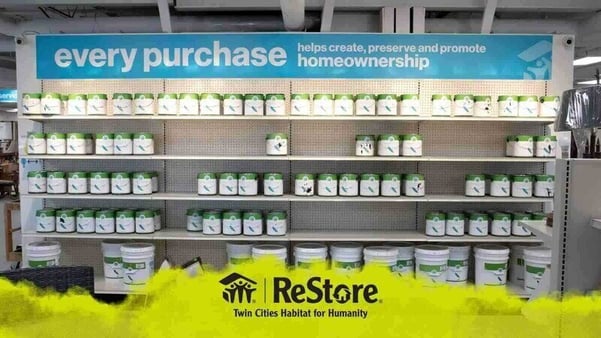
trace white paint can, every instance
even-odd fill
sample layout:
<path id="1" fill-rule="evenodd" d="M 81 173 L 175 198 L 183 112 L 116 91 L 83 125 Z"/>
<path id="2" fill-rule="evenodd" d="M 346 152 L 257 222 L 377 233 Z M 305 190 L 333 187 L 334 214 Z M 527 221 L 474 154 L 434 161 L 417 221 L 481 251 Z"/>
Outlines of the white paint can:
<path id="1" fill-rule="evenodd" d="M 47 193 L 47 171 L 29 171 L 27 174 L 28 189 L 28 193 Z"/>
<path id="2" fill-rule="evenodd" d="M 329 94 L 315 94 L 313 97 L 313 114 L 319 116 L 324 116 L 333 115 L 334 108 L 334 104 L 333 95 Z"/>
<path id="3" fill-rule="evenodd" d="M 257 116 L 264 115 L 264 94 L 245 94 L 244 97 L 244 115 Z"/>
<path id="4" fill-rule="evenodd" d="M 259 236 L 263 234 L 263 217 L 261 212 L 257 211 L 249 211 L 243 213 L 243 234 L 246 236 Z"/>
<path id="5" fill-rule="evenodd" d="M 225 211 L 222 215 L 222 233 L 225 235 L 242 235 L 242 217 L 240 211 Z"/>
<path id="6" fill-rule="evenodd" d="M 110 133 L 97 133 L 95 143 L 95 155 L 114 155 L 114 134 Z"/>
<path id="7" fill-rule="evenodd" d="M 154 210 L 139 210 L 135 212 L 135 227 L 136 233 L 144 233 L 146 234 L 154 232 Z"/>
<path id="8" fill-rule="evenodd" d="M 375 142 L 375 135 L 356 135 L 356 145 L 355 152 L 356 156 L 374 156 L 376 147 Z"/>
<path id="9" fill-rule="evenodd" d="M 339 195 L 348 197 L 353 196 L 358 196 L 359 192 L 359 186 L 358 177 L 356 174 L 352 174 L 346 173 L 348 174 L 340 174 L 339 183 Z"/>
<path id="10" fill-rule="evenodd" d="M 389 197 L 396 197 L 401 195 L 401 175 L 397 174 L 383 174 L 381 184 L 381 195 Z"/>
<path id="11" fill-rule="evenodd" d="M 518 116 L 523 117 L 537 117 L 539 114 L 539 105 L 537 96 L 518 96 Z"/>
<path id="12" fill-rule="evenodd" d="M 481 197 L 485 196 L 486 176 L 482 174 L 467 174 L 465 181 L 465 195 L 472 197 Z"/>
<path id="13" fill-rule="evenodd" d="M 305 116 L 310 115 L 311 109 L 311 105 L 310 94 L 291 94 L 291 115 L 298 115 Z"/>
<path id="14" fill-rule="evenodd" d="M 85 115 L 87 108 L 87 95 L 83 94 L 68 94 L 67 110 L 66 115 Z M 58 101 L 59 107 L 60 105 L 60 101 Z"/>
<path id="15" fill-rule="evenodd" d="M 318 196 L 336 196 L 338 191 L 338 182 L 336 174 L 318 174 Z"/>
<path id="16" fill-rule="evenodd" d="M 66 154 L 67 149 L 66 134 L 62 133 L 53 132 L 46 134 L 46 153 L 50 155 L 55 155 Z"/>
<path id="17" fill-rule="evenodd" d="M 514 137 L 515 143 L 513 149 L 513 157 L 534 157 L 534 137 L 526 135 L 519 135 Z"/>
<path id="18" fill-rule="evenodd" d="M 103 257 L 103 266 L 104 276 L 106 280 L 122 280 L 123 276 L 122 257 L 121 250 L 121 246 L 126 243 L 121 241 L 109 240 L 104 240 L 101 244 L 102 251 Z"/>
<path id="19" fill-rule="evenodd" d="M 531 216 L 529 214 L 521 212 L 516 212 L 512 214 L 512 227 L 511 231 L 512 235 L 516 236 L 520 236 L 527 237 L 532 235 L 531 231 L 529 230 L 525 227 L 519 224 L 522 221 L 529 221 L 531 220 Z"/>
<path id="20" fill-rule="evenodd" d="M 27 154 L 45 154 L 47 149 L 46 138 L 46 134 L 39 132 L 28 132 L 27 143 Z"/>
<path id="21" fill-rule="evenodd" d="M 115 212 L 115 221 L 116 233 L 126 233 L 128 234 L 136 232 L 136 212 L 133 210 L 120 210 Z"/>
<path id="22" fill-rule="evenodd" d="M 493 114 L 492 107 L 492 103 L 491 105 L 492 100 L 490 96 L 474 96 L 474 116 L 479 117 L 490 117 L 494 116 Z"/>
<path id="23" fill-rule="evenodd" d="M 61 115 L 61 94 L 57 93 L 43 93 L 40 100 L 41 108 L 41 114 L 48 115 Z M 83 114 L 85 114 L 85 102 L 84 100 L 83 110 Z"/>
<path id="24" fill-rule="evenodd" d="M 412 156 L 417 157 L 422 156 L 423 152 L 422 150 L 423 140 L 421 135 L 417 134 L 407 134 L 402 136 L 402 143 L 401 156 Z"/>
<path id="25" fill-rule="evenodd" d="M 109 194 L 111 186 L 110 183 L 110 174 L 107 172 L 89 172 L 90 182 L 90 194 Z"/>
<path id="26" fill-rule="evenodd" d="M 133 194 L 152 194 L 152 174 L 149 172 L 137 172 L 133 173 L 132 180 L 133 190 L 132 188 Z"/>
<path id="27" fill-rule="evenodd" d="M 95 233 L 95 211 L 91 209 L 84 209 L 82 210 L 78 210 L 76 214 L 76 228 L 78 233 Z"/>
<path id="28" fill-rule="evenodd" d="M 223 111 L 224 115 L 243 115 L 244 99 L 244 95 L 240 94 L 223 94 Z"/>
<path id="29" fill-rule="evenodd" d="M 432 101 L 432 116 L 451 116 L 452 106 L 452 99 L 451 95 L 439 94 L 434 94 L 431 99 Z"/>
<path id="30" fill-rule="evenodd" d="M 86 155 L 86 135 L 83 133 L 67 133 L 66 138 L 67 136 L 67 154 L 80 155 Z"/>
<path id="31" fill-rule="evenodd" d="M 499 197 L 509 197 L 511 193 L 511 181 L 509 175 L 501 174 L 494 174 L 490 176 L 490 185 L 489 192 L 490 196 Z"/>
<path id="32" fill-rule="evenodd" d="M 470 251 L 471 247 L 467 245 L 455 243 L 449 243 L 448 245 L 449 253 L 447 277 L 447 283 L 454 285 L 463 285 L 467 284 Z"/>
<path id="33" fill-rule="evenodd" d="M 560 107 L 560 96 L 540 96 L 540 117 L 555 117 L 558 115 Z"/>
<path id="34" fill-rule="evenodd" d="M 445 234 L 449 236 L 464 236 L 465 230 L 465 214 L 462 212 L 448 212 L 446 215 L 445 230 Z"/>
<path id="35" fill-rule="evenodd" d="M 403 191 L 406 196 L 415 197 L 420 197 L 425 196 L 425 180 L 424 175 L 420 174 L 406 174 L 402 176 L 403 184 Z"/>
<path id="36" fill-rule="evenodd" d="M 157 96 L 157 111 L 159 115 L 177 115 L 178 109 L 178 94 L 172 93 L 159 93 Z"/>
<path id="37" fill-rule="evenodd" d="M 400 156 L 400 136 L 395 134 L 383 134 L 378 136 L 378 141 L 377 152 L 378 156 Z"/>
<path id="38" fill-rule="evenodd" d="M 286 235 L 287 231 L 287 215 L 286 211 L 269 211 L 266 216 L 266 231 L 267 235 L 272 236 L 281 236 Z"/>
<path id="39" fill-rule="evenodd" d="M 217 182 L 216 173 L 207 172 L 197 174 L 198 194 L 201 195 L 217 195 Z"/>
<path id="40" fill-rule="evenodd" d="M 238 195 L 238 175 L 235 173 L 221 173 L 219 180 L 219 195 Z"/>
<path id="41" fill-rule="evenodd" d="M 114 93 L 112 97 L 113 115 L 133 115 L 132 100 L 133 96 L 128 93 Z"/>
<path id="42" fill-rule="evenodd" d="M 200 96 L 199 106 L 200 104 L 200 115 L 221 115 L 221 107 L 222 95 L 215 93 L 202 93 Z"/>
<path id="43" fill-rule="evenodd" d="M 59 266 L 60 261 L 61 247 L 59 242 L 53 241 L 38 241 L 36 242 L 32 242 L 26 245 L 27 259 L 26 266 L 32 268 L 42 268 L 46 267 Z"/>
<path id="44" fill-rule="evenodd" d="M 516 197 L 527 198 L 532 197 L 533 193 L 533 177 L 530 175 L 514 175 L 511 177 L 512 181 L 512 186 L 511 190 L 512 194 L 512 197 Z"/>
<path id="45" fill-rule="evenodd" d="M 145 132 L 135 133 L 133 136 L 133 155 L 150 155 L 154 154 L 154 143 L 153 134 Z"/>
<path id="46" fill-rule="evenodd" d="M 359 116 L 376 115 L 376 96 L 372 94 L 357 94 L 355 102 L 355 114 Z"/>
<path id="47" fill-rule="evenodd" d="M 263 194 L 266 196 L 282 196 L 284 192 L 283 174 L 279 173 L 265 173 L 263 177 L 263 181 L 264 185 Z"/>
<path id="48" fill-rule="evenodd" d="M 42 113 L 41 106 L 41 101 L 42 93 L 24 93 L 22 96 L 21 106 L 22 108 L 22 113 L 25 115 L 37 115 Z"/>
<path id="49" fill-rule="evenodd" d="M 87 115 L 107 115 L 107 94 L 87 94 Z"/>
<path id="50" fill-rule="evenodd" d="M 286 100 L 284 94 L 266 94 L 265 103 L 265 111 L 266 115 L 277 116 L 282 116 L 286 115 Z"/>
<path id="51" fill-rule="evenodd" d="M 400 97 L 400 115 L 405 116 L 420 116 L 420 104 L 419 95 L 415 94 L 401 94 Z"/>
<path id="52" fill-rule="evenodd" d="M 96 211 L 95 216 L 95 232 L 104 234 L 113 233 L 115 232 L 115 211 L 109 209 L 107 210 L 102 210 Z"/>
<path id="53" fill-rule="evenodd" d="M 180 115 L 199 115 L 199 95 L 195 93 L 180 93 L 179 96 L 178 111 Z M 241 109 L 241 103 L 240 106 L 240 111 Z"/>
<path id="54" fill-rule="evenodd" d="M 36 232 L 44 233 L 48 233 L 56 231 L 56 211 L 51 208 L 46 208 L 42 209 L 36 210 Z"/>
<path id="55" fill-rule="evenodd" d="M 377 102 L 376 111 L 377 115 L 389 116 L 392 115 L 392 116 L 396 115 L 398 110 L 397 105 L 398 105 L 397 98 L 396 94 L 379 94 L 377 97 Z"/>
<path id="56" fill-rule="evenodd" d="M 270 133 L 266 135 L 266 155 L 284 156 L 288 154 L 288 138 L 287 134 L 283 133 Z"/>
<path id="57" fill-rule="evenodd" d="M 484 213 L 477 212 L 473 212 L 469 214 L 469 219 L 468 234 L 472 236 L 477 236 L 481 237 L 483 236 L 487 236 L 489 232 L 489 219 L 488 214 Z"/>
<path id="58" fill-rule="evenodd" d="M 300 243 L 295 245 L 293 250 L 294 254 L 295 266 L 296 268 L 309 269 L 313 267 L 320 266 L 325 266 L 327 259 L 327 255 L 328 249 L 326 245 L 319 243 Z"/>
<path id="59" fill-rule="evenodd" d="M 134 114 L 139 115 L 154 115 L 155 111 L 154 102 L 154 95 L 151 93 L 135 93 L 134 96 Z"/>
<path id="60" fill-rule="evenodd" d="M 355 99 L 354 95 L 350 94 L 335 94 L 334 97 L 334 115 L 343 116 L 352 116 L 354 113 Z"/>
<path id="61" fill-rule="evenodd" d="M 380 176 L 377 174 L 371 174 L 361 174 L 360 179 L 360 188 L 359 190 L 360 196 L 373 197 L 380 195 Z"/>
<path id="62" fill-rule="evenodd" d="M 360 243 L 350 242 L 339 242 L 331 244 L 330 248 L 331 266 L 332 270 L 339 272 L 351 273 L 360 271 L 362 265 L 363 251 L 363 247 Z"/>
<path id="63" fill-rule="evenodd" d="M 314 174 L 300 173 L 295 175 L 295 195 L 300 196 L 314 196 Z"/>
<path id="64" fill-rule="evenodd" d="M 212 235 L 221 234 L 222 230 L 222 212 L 215 210 L 211 210 L 209 211 L 205 211 L 203 214 L 202 230 L 203 234 L 208 235 Z"/>
<path id="65" fill-rule="evenodd" d="M 518 96 L 504 95 L 498 96 L 498 113 L 499 117 L 518 117 Z"/>
<path id="66" fill-rule="evenodd" d="M 67 175 L 67 180 L 68 190 L 67 188 L 69 194 L 86 194 L 89 192 L 88 183 L 88 174 L 85 172 L 69 172 Z"/>
<path id="67" fill-rule="evenodd" d="M 111 194 L 130 194 L 132 190 L 131 185 L 131 177 L 130 173 L 126 172 L 112 172 L 111 175 Z"/>
<path id="68" fill-rule="evenodd" d="M 186 230 L 192 232 L 202 232 L 203 228 L 203 214 L 202 210 L 198 209 L 187 209 L 186 216 L 187 223 L 186 224 Z"/>
<path id="69" fill-rule="evenodd" d="M 511 214 L 507 213 L 499 212 L 494 212 L 492 215 L 492 220 L 490 229 L 491 235 L 498 236 L 506 237 L 511 235 L 512 222 L 512 218 Z"/>
<path id="70" fill-rule="evenodd" d="M 125 132 L 115 132 L 114 145 L 114 155 L 133 155 L 133 134 Z"/>
<path id="71" fill-rule="evenodd" d="M 242 196 L 256 196 L 258 193 L 258 173 L 240 173 L 238 176 L 238 194 Z"/>
<path id="72" fill-rule="evenodd" d="M 555 158 L 556 156 L 557 140 L 556 136 L 551 135 L 549 136 L 534 136 L 535 150 L 535 156 L 542 158 Z"/>
<path id="73" fill-rule="evenodd" d="M 63 172 L 57 171 L 47 172 L 47 193 L 52 194 L 65 194 L 67 191 L 67 185 L 66 174 Z"/>
<path id="74" fill-rule="evenodd" d="M 535 175 L 534 192 L 535 197 L 554 197 L 555 175 Z"/>
<path id="75" fill-rule="evenodd" d="M 458 94 L 454 96 L 454 116 L 473 116 L 474 112 L 474 96 L 470 94 Z"/>
<path id="76" fill-rule="evenodd" d="M 425 232 L 426 236 L 432 236 L 441 237 L 445 235 L 446 215 L 441 212 L 428 212 L 426 215 L 426 219 Z"/>

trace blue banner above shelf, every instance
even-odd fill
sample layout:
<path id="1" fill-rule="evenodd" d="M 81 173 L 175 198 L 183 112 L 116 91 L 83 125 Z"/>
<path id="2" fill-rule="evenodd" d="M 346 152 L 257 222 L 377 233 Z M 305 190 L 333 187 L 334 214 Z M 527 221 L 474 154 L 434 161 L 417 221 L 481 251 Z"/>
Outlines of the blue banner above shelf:
<path id="1" fill-rule="evenodd" d="M 242 33 L 200 34 L 130 34 L 108 35 L 37 35 L 36 40 L 37 79 L 91 79 L 255 78 L 356 79 L 476 79 L 499 80 L 551 80 L 552 35 L 471 35 L 449 34 L 355 34 L 287 33 Z"/>

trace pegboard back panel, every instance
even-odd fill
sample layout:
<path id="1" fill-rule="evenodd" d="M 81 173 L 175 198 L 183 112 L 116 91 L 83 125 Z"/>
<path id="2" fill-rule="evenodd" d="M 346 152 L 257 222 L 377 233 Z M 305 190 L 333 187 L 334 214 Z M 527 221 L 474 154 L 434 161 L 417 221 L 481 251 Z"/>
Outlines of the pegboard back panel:
<path id="1" fill-rule="evenodd" d="M 372 94 L 418 94 L 419 80 L 291 80 L 291 94 L 299 93 L 320 94 L 359 94 L 363 93 Z"/>
<path id="2" fill-rule="evenodd" d="M 474 157 L 479 156 L 504 157 L 506 148 L 506 137 L 512 135 L 544 135 L 544 126 L 539 124 L 508 122 L 496 122 L 492 123 L 459 121 L 451 123 L 444 121 L 427 121 L 420 124 L 419 133 L 423 138 L 423 152 L 424 156 L 455 156 Z"/>
<path id="3" fill-rule="evenodd" d="M 491 96 L 491 100 L 492 116 L 498 116 L 498 106 L 497 101 L 499 95 L 531 95 L 542 96 L 546 95 L 546 82 L 538 80 L 436 80 L 420 80 L 420 102 L 422 115 L 431 116 L 432 106 L 431 98 L 433 94 L 445 94 L 449 95 L 462 94 L 484 95 Z"/>
<path id="4" fill-rule="evenodd" d="M 389 133 L 394 134 L 406 134 L 418 132 L 418 124 L 415 122 L 399 122 L 365 121 L 360 122 L 354 121 L 294 121 L 293 119 L 292 124 L 291 155 L 319 156 L 355 156 L 355 139 L 356 135 L 377 135 Z"/>
<path id="5" fill-rule="evenodd" d="M 359 174 L 368 173 L 378 174 L 395 173 L 399 174 L 416 173 L 417 167 L 417 163 L 405 162 L 370 162 L 348 161 L 301 161 L 301 162 L 292 162 L 292 174 L 305 173 L 321 174 L 322 173 L 332 173 L 336 174 L 349 173 Z"/>
<path id="6" fill-rule="evenodd" d="M 215 173 L 232 172 L 237 173 L 250 172 L 259 174 L 259 193 L 262 194 L 263 173 L 282 173 L 284 178 L 284 187 L 287 187 L 289 183 L 289 161 L 241 161 L 229 160 L 227 161 L 166 161 L 167 182 L 166 186 L 167 192 L 198 192 L 198 186 L 197 175 L 201 172 L 210 172 Z"/>
<path id="7" fill-rule="evenodd" d="M 446 194 L 465 195 L 465 174 L 471 174 L 539 174 L 543 172 L 543 165 L 539 163 L 495 163 L 491 162 L 485 163 L 480 162 L 476 163 L 452 162 L 427 162 L 419 164 L 419 172 L 425 175 L 426 194 Z"/>
<path id="8" fill-rule="evenodd" d="M 389 230 L 415 230 L 416 226 L 416 203 L 386 203 L 376 202 L 354 203 L 331 203 L 309 202 L 293 202 L 292 205 L 291 225 L 293 230 L 336 231 L 367 231 L 372 230 L 376 231 Z"/>
<path id="9" fill-rule="evenodd" d="M 281 201 L 271 202 L 267 204 L 262 202 L 244 202 L 222 201 L 167 201 L 166 206 L 167 211 L 166 216 L 168 221 L 167 228 L 185 228 L 187 223 L 187 218 L 186 213 L 187 209 L 218 210 L 225 211 L 229 210 L 246 211 L 261 211 L 264 213 L 271 210 L 283 210 L 288 212 L 289 208 L 289 202 Z"/>
<path id="10" fill-rule="evenodd" d="M 220 155 L 243 156 L 264 156 L 266 151 L 266 143 L 265 139 L 267 134 L 277 132 L 289 133 L 289 126 L 287 121 L 265 121 L 253 120 L 236 122 L 219 120 L 181 121 L 176 120 L 165 124 L 166 136 L 166 153 L 170 155 Z"/>
<path id="11" fill-rule="evenodd" d="M 208 93 L 231 94 L 267 94 L 269 93 L 284 94 L 286 98 L 286 111 L 289 112 L 290 82 L 286 80 L 269 80 L 249 79 L 245 80 L 227 79 L 189 79 L 187 80 L 165 80 L 165 92 L 170 93 Z"/>
<path id="12" fill-rule="evenodd" d="M 164 80 L 126 80 L 80 80 L 76 81 L 54 80 L 42 80 L 42 92 L 57 92 L 63 94 L 79 93 L 86 94 L 93 94 L 95 93 L 108 95 L 107 110 L 108 115 L 113 115 L 113 109 L 111 101 L 113 93 L 128 93 L 132 94 L 139 93 L 150 93 L 154 94 L 163 93 Z"/>
<path id="13" fill-rule="evenodd" d="M 67 133 L 72 132 L 89 133 L 93 134 L 98 133 L 106 133 L 127 132 L 131 133 L 142 132 L 152 133 L 154 142 L 155 154 L 163 154 L 164 136 L 163 125 L 155 121 L 145 120 L 112 120 L 108 119 L 101 122 L 92 120 L 58 120 L 48 121 L 44 123 L 43 131 L 47 133 L 52 132 L 58 132 Z"/>
<path id="14" fill-rule="evenodd" d="M 447 212 L 454 211 L 458 212 L 473 211 L 485 212 L 488 211 L 499 211 L 503 212 L 507 211 L 511 212 L 528 211 L 538 212 L 542 210 L 541 204 L 535 203 L 455 203 L 423 203 L 419 205 L 417 215 L 417 229 L 421 231 L 425 231 L 425 219 L 428 212 L 434 211 Z M 466 231 L 467 229 L 468 222 L 466 219 Z"/>

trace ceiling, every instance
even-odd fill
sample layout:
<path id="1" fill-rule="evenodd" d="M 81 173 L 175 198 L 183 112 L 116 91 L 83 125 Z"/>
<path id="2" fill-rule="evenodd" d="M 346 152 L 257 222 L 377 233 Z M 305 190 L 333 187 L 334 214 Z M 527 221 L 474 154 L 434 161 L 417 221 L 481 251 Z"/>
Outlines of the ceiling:
<path id="1" fill-rule="evenodd" d="M 0 0 L 0 68 L 14 68 L 14 45 L 12 36 L 29 32 L 48 33 L 159 32 L 164 30 L 160 18 L 166 16 L 173 32 L 206 31 L 271 31 L 286 30 L 282 20 L 282 9 L 280 0 L 120 0 Z M 422 0 L 334 0 L 333 31 L 379 31 L 380 9 L 387 6 L 402 7 L 425 7 L 425 32 L 479 33 L 486 4 L 494 5 L 492 33 L 562 33 L 576 35 L 576 57 L 583 55 L 601 55 L 601 0 Z M 325 0 L 281 0 L 290 3 L 304 3 L 305 13 L 304 28 L 310 31 L 319 31 L 323 5 Z M 598 65 L 579 67 L 575 70 L 575 80 L 591 79 Z M 166 11 L 159 11 L 160 3 Z"/>

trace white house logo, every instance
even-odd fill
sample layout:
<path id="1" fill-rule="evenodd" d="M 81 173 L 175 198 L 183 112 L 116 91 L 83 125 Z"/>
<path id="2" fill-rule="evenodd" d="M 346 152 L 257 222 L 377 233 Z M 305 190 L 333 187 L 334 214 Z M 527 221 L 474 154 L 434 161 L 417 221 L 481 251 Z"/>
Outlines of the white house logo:
<path id="1" fill-rule="evenodd" d="M 523 73 L 523 79 L 530 80 L 534 80 L 545 79 L 545 75 L 551 71 L 551 55 L 553 44 L 548 41 L 541 41 L 522 51 L 517 57 L 528 63 L 527 71 Z"/>
<path id="2" fill-rule="evenodd" d="M 252 295 L 256 290 L 256 282 L 248 278 L 237 273 L 233 273 L 220 280 L 220 283 L 225 286 L 222 296 L 224 300 L 230 303 L 241 303 L 245 302 L 250 304 L 252 300 Z"/>

